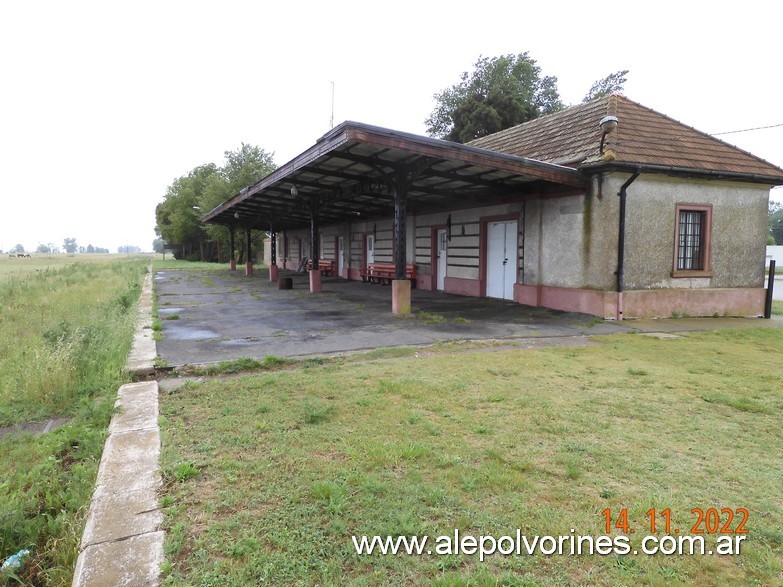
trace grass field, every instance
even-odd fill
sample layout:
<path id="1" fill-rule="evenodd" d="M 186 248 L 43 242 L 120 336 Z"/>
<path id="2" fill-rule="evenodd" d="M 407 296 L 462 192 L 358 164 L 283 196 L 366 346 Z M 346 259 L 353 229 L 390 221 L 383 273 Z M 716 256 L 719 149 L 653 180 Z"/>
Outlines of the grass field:
<path id="1" fill-rule="evenodd" d="M 65 586 L 71 583 L 77 548 L 118 386 L 129 381 L 124 366 L 132 338 L 136 304 L 148 260 L 131 260 L 116 256 L 80 256 L 76 261 L 63 256 L 51 265 L 47 259 L 7 259 L 0 263 L 0 427 L 39 422 L 55 417 L 68 419 L 67 425 L 38 436 L 20 432 L 5 432 L 0 441 L 0 561 L 24 548 L 32 551 L 20 574 L 27 584 Z M 0 572 L 0 586 L 7 581 Z"/>
<path id="2" fill-rule="evenodd" d="M 171 259 L 164 260 L 156 259 L 153 265 L 155 271 L 164 271 L 167 269 L 180 269 L 205 271 L 226 271 L 228 265 L 223 263 L 203 262 L 195 262 Z"/>
<path id="3" fill-rule="evenodd" d="M 41 254 L 33 253 L 31 258 L 9 258 L 7 254 L 0 254 L 0 284 L 6 278 L 13 276 L 25 276 L 48 270 L 60 269 L 76 263 L 105 263 L 124 262 L 129 260 L 128 255 L 110 254 Z M 142 259 L 149 262 L 151 255 L 132 255 L 129 259 L 138 260 Z"/>
<path id="4" fill-rule="evenodd" d="M 479 345 L 465 351 L 449 345 L 425 349 L 397 349 L 327 361 L 314 360 L 261 373 L 186 384 L 161 398 L 164 445 L 162 464 L 168 484 L 162 498 L 167 520 L 165 585 L 434 585 L 438 586 L 693 585 L 783 585 L 783 495 L 780 490 L 783 467 L 783 330 L 761 329 L 694 334 L 666 341 L 636 334 L 599 337 L 595 346 L 488 352 Z M 627 536 L 639 555 L 493 555 L 480 562 L 478 555 L 357 555 L 351 537 L 427 535 L 431 537 L 460 535 L 523 536 L 619 536 L 623 509 L 636 532 Z M 738 529 L 743 507 L 749 513 L 740 555 L 653 556 L 640 553 L 642 535 L 663 536 L 665 518 L 658 514 L 655 534 L 646 513 L 671 511 L 670 534 L 694 535 L 698 509 L 715 508 L 726 531 Z M 712 518 L 704 535 L 709 549 L 718 543 Z M 738 514 L 730 524 L 725 508 Z"/>

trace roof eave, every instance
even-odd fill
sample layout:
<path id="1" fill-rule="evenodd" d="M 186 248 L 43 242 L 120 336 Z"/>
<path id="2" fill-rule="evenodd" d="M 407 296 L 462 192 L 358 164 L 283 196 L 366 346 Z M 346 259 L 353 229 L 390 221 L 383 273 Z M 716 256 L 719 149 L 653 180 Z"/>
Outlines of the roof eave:
<path id="1" fill-rule="evenodd" d="M 783 186 L 783 175 L 778 176 L 710 170 L 683 167 L 622 162 L 613 161 L 609 163 L 604 163 L 584 165 L 578 168 L 585 174 L 592 174 L 609 171 L 627 171 L 632 172 L 639 169 L 644 173 L 662 174 L 696 178 L 765 184 L 772 186 Z"/>

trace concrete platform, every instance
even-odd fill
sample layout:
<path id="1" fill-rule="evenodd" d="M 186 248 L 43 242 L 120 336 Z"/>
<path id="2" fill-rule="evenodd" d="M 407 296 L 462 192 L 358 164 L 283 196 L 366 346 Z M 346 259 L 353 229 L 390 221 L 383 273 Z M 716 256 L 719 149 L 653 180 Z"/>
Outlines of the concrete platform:
<path id="1" fill-rule="evenodd" d="M 412 315 L 392 314 L 392 287 L 323 277 L 321 293 L 310 293 L 308 275 L 280 270 L 279 275 L 293 279 L 293 290 L 280 290 L 262 276 L 248 277 L 234 273 L 166 270 L 155 275 L 159 314 L 163 327 L 163 338 L 157 344 L 158 354 L 171 365 L 206 363 L 243 357 L 262 358 L 267 355 L 286 357 L 317 355 L 405 345 L 424 345 L 446 340 L 501 339 L 525 338 L 533 336 L 570 336 L 628 330 L 611 323 L 597 323 L 593 317 L 524 306 L 512 302 L 482 298 L 471 298 L 413 289 L 411 293 Z M 178 320 L 164 319 L 176 313 Z"/>
<path id="2" fill-rule="evenodd" d="M 393 315 L 391 287 L 333 278 L 322 278 L 322 293 L 310 293 L 308 276 L 280 269 L 279 276 L 293 278 L 293 290 L 279 290 L 276 283 L 269 283 L 264 271 L 252 277 L 230 272 L 226 267 L 225 272 L 167 270 L 156 275 L 156 288 L 164 338 L 157 345 L 159 355 L 173 366 L 207 363 L 244 357 L 262 358 L 267 355 L 286 357 L 322 355 L 404 345 L 425 345 L 441 341 L 554 339 L 621 332 L 697 330 L 736 326 L 769 326 L 771 321 L 722 319 L 659 320 L 618 322 L 601 320 L 592 316 L 525 306 L 509 301 L 458 296 L 414 289 L 411 293 L 412 315 Z M 177 314 L 178 320 L 165 320 L 166 315 Z"/>

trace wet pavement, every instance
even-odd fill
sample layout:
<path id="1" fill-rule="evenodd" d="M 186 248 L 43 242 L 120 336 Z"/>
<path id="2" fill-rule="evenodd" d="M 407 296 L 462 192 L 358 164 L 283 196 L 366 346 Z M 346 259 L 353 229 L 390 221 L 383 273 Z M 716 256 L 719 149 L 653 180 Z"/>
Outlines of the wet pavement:
<path id="1" fill-rule="evenodd" d="M 412 315 L 400 316 L 391 313 L 391 287 L 324 277 L 322 293 L 309 293 L 308 275 L 280 271 L 280 276 L 293 278 L 293 290 L 279 290 L 276 283 L 269 283 L 266 269 L 249 278 L 239 271 L 167 270 L 155 274 L 155 285 L 164 338 L 157 343 L 158 355 L 170 365 L 199 364 L 246 357 L 261 359 L 266 356 L 296 357 L 348 352 L 384 347 L 431 344 L 441 341 L 487 340 L 542 342 L 546 339 L 574 338 L 631 331 L 666 332 L 708 329 L 727 326 L 764 326 L 758 319 L 704 319 L 629 321 L 621 323 L 601 320 L 593 316 L 526 306 L 507 301 L 450 295 L 413 289 L 412 294 Z"/>

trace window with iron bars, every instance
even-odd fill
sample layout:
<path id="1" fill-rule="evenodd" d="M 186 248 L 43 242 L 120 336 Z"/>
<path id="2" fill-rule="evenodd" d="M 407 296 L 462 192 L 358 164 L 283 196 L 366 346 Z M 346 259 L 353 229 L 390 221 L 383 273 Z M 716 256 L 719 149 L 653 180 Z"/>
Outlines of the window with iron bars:
<path id="1" fill-rule="evenodd" d="M 704 256 L 705 216 L 705 211 L 679 210 L 679 216 L 677 270 L 704 270 Z"/>

